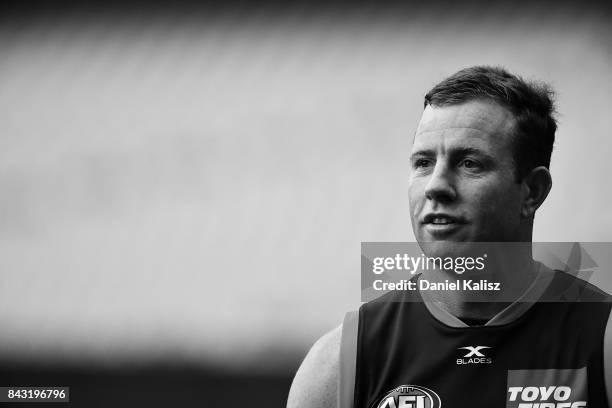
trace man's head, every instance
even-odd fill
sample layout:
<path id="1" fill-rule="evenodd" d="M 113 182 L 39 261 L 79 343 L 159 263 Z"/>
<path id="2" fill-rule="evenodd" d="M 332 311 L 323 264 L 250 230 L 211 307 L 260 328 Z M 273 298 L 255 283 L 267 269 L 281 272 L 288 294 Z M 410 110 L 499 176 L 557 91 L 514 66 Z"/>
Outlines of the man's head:
<path id="1" fill-rule="evenodd" d="M 531 241 L 534 211 L 542 204 L 552 186 L 548 170 L 556 126 L 553 114 L 554 108 L 549 88 L 541 84 L 528 83 L 500 68 L 472 67 L 458 72 L 435 86 L 425 97 L 425 108 L 415 136 L 411 157 L 411 172 L 409 194 L 414 233 L 419 242 L 444 241 L 487 242 Z"/>
<path id="2" fill-rule="evenodd" d="M 455 105 L 474 100 L 483 100 L 497 103 L 511 112 L 514 116 L 515 126 L 512 132 L 513 142 L 511 155 L 514 161 L 517 180 L 521 180 L 532 169 L 539 166 L 550 167 L 550 160 L 554 142 L 557 125 L 553 116 L 554 112 L 553 93 L 549 86 L 543 83 L 528 82 L 517 76 L 511 74 L 499 67 L 476 66 L 461 70 L 439 83 L 426 94 L 424 100 L 424 106 L 440 107 Z"/>

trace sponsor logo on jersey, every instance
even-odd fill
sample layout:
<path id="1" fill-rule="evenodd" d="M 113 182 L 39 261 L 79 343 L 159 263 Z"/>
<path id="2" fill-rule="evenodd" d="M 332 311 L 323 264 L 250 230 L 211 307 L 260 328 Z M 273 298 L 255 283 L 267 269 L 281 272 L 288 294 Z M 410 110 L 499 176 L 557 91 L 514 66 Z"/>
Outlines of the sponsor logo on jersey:
<path id="1" fill-rule="evenodd" d="M 485 355 L 483 350 L 492 348 L 488 346 L 466 346 L 464 347 L 459 347 L 458 350 L 468 350 L 461 358 L 457 358 L 456 363 L 457 365 L 478 364 L 492 364 L 493 360 Z"/>
<path id="2" fill-rule="evenodd" d="M 401 385 L 386 394 L 381 400 L 377 406 L 377 408 L 441 408 L 441 399 L 434 391 L 425 387 L 414 385 Z"/>
<path id="3" fill-rule="evenodd" d="M 541 387 L 530 386 L 528 387 L 509 387 L 508 392 L 508 402 L 518 402 L 518 408 L 578 408 L 587 407 L 587 401 L 578 401 L 572 400 L 572 391 L 571 387 L 565 386 L 553 386 Z"/>
<path id="4" fill-rule="evenodd" d="M 577 369 L 550 369 L 528 370 L 508 370 L 507 399 L 506 408 L 581 408 L 588 407 L 587 368 Z"/>

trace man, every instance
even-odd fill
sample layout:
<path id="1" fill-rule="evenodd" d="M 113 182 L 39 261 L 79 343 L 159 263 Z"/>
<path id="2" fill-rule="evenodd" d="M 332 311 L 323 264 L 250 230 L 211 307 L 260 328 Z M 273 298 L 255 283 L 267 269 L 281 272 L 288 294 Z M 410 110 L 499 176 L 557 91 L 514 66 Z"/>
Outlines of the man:
<path id="1" fill-rule="evenodd" d="M 370 302 L 345 318 L 344 324 L 317 340 L 297 372 L 289 394 L 288 407 L 422 408 L 455 407 L 504 407 L 543 408 L 612 407 L 612 325 L 609 296 L 579 280 L 580 297 L 561 303 L 550 303 L 577 283 L 570 275 L 552 271 L 532 260 L 531 247 L 534 215 L 552 188 L 549 166 L 556 128 L 551 91 L 545 85 L 529 83 L 499 68 L 474 67 L 461 70 L 434 87 L 425 97 L 425 107 L 415 135 L 410 160 L 411 168 L 409 195 L 412 225 L 416 239 L 428 256 L 460 254 L 474 242 L 503 243 L 486 270 L 488 280 L 500 282 L 502 290 L 485 294 L 471 291 L 419 291 L 401 295 L 410 297 L 407 302 Z M 460 279 L 454 272 L 442 269 L 427 272 L 427 281 L 440 282 Z"/>

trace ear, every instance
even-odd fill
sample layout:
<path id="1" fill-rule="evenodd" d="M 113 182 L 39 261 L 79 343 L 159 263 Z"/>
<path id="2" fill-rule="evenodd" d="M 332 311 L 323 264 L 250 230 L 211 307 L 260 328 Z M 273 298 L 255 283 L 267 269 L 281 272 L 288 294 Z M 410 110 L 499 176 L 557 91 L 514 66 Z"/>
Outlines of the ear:
<path id="1" fill-rule="evenodd" d="M 521 216 L 525 218 L 533 218 L 537 209 L 540 207 L 550 192 L 552 185 L 552 179 L 549 170 L 542 165 L 531 170 L 522 180 L 523 199 L 521 211 Z"/>

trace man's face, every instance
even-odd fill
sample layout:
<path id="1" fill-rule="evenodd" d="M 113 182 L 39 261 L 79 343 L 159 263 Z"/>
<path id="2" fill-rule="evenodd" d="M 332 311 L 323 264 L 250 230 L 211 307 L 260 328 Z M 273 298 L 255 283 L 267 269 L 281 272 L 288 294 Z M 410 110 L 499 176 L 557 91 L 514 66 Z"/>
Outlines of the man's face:
<path id="1" fill-rule="evenodd" d="M 504 242 L 521 240 L 521 184 L 516 182 L 512 152 L 512 134 L 514 118 L 508 110 L 492 101 L 470 101 L 458 105 L 439 107 L 426 106 L 416 133 L 410 159 L 411 172 L 409 184 L 409 198 L 413 231 L 418 242 L 453 241 L 470 242 Z"/>

